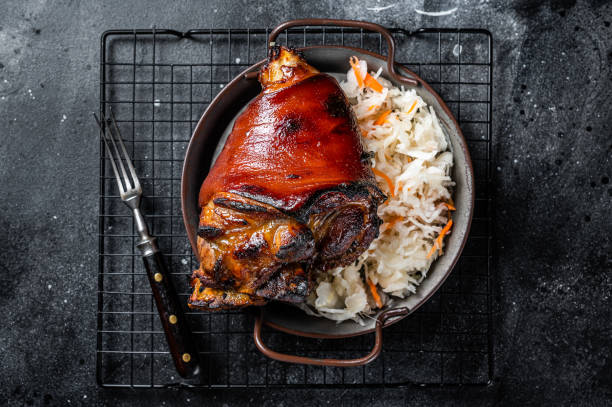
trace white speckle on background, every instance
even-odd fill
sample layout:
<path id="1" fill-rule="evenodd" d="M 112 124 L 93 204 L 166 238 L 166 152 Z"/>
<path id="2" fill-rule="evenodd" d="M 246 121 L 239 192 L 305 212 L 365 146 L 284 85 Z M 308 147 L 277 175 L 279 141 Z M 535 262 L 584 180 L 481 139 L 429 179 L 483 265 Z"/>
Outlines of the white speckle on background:
<path id="1" fill-rule="evenodd" d="M 30 97 L 30 98 L 34 100 L 35 98 L 35 96 L 33 94 L 31 89 L 28 89 L 28 93 Z"/>
<path id="2" fill-rule="evenodd" d="M 459 44 L 455 44 L 454 48 L 453 48 L 452 52 L 455 57 L 459 57 L 462 51 L 462 46 Z"/>
<path id="3" fill-rule="evenodd" d="M 396 4 L 395 3 L 390 5 L 384 6 L 366 7 L 367 10 L 371 11 L 378 12 L 389 9 L 395 7 Z"/>
<path id="4" fill-rule="evenodd" d="M 6 79 L 3 80 L 4 83 L 8 83 L 8 80 Z"/>
<path id="5" fill-rule="evenodd" d="M 501 172 L 502 168 L 498 166 L 497 168 L 496 168 L 498 172 Z"/>
<path id="6" fill-rule="evenodd" d="M 238 64 L 242 61 L 241 60 L 240 58 L 236 58 L 235 61 L 236 64 Z"/>
<path id="7" fill-rule="evenodd" d="M 159 107 L 161 104 L 159 99 L 155 99 L 154 101 L 154 105 L 155 107 Z"/>
<path id="8" fill-rule="evenodd" d="M 83 399 L 86 399 L 87 397 L 87 395 L 83 395 Z"/>
<path id="9" fill-rule="evenodd" d="M 181 262 L 183 265 L 187 265 L 188 264 L 188 260 L 184 258 L 181 260 Z"/>
<path id="10" fill-rule="evenodd" d="M 222 88 L 224 87 L 224 84 L 220 84 L 219 87 Z"/>
<path id="11" fill-rule="evenodd" d="M 57 217 L 56 215 L 55 215 L 53 215 L 53 219 L 55 219 L 56 221 Z"/>
<path id="12" fill-rule="evenodd" d="M 64 299 L 63 302 L 66 303 L 69 301 L 66 299 Z"/>
<path id="13" fill-rule="evenodd" d="M 519 162 L 517 161 L 519 160 L 515 159 L 512 161 L 516 164 Z"/>
<path id="14" fill-rule="evenodd" d="M 5 100 L 5 97 L 3 96 L 1 97 L 0 98 L 1 100 Z"/>
<path id="15" fill-rule="evenodd" d="M 48 286 L 49 291 L 51 289 L 52 287 L 52 286 L 50 283 Z"/>
<path id="16" fill-rule="evenodd" d="M 62 120 L 61 118 L 60 123 L 63 123 L 67 118 L 67 117 L 64 113 L 62 116 Z"/>
<path id="17" fill-rule="evenodd" d="M 449 15 L 453 13 L 457 10 L 457 7 L 448 10 L 436 12 L 430 12 L 417 9 L 415 9 L 415 12 L 419 14 L 436 17 L 437 16 L 442 16 Z"/>

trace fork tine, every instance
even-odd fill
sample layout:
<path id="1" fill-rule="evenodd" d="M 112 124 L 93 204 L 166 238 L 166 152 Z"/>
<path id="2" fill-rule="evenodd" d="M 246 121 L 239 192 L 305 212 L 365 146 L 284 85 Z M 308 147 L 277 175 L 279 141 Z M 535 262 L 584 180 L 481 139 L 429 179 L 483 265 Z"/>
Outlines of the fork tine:
<path id="1" fill-rule="evenodd" d="M 109 108 L 111 120 L 118 136 L 118 141 L 124 154 L 125 159 L 130 170 L 134 183 L 135 188 L 140 188 L 139 180 L 132 162 L 123 142 L 120 131 L 119 131 L 112 108 Z"/>
<path id="2" fill-rule="evenodd" d="M 126 191 L 132 189 L 132 185 L 125 169 L 123 162 L 122 155 L 119 151 L 116 140 L 117 136 L 112 130 L 112 126 L 108 123 L 109 121 L 102 112 L 101 114 L 101 118 L 107 126 L 108 132 L 107 136 L 110 140 L 116 154 L 115 158 L 119 162 L 119 166 L 123 175 L 124 180 L 126 189 Z M 118 138 L 121 139 L 120 133 Z"/>
<path id="3" fill-rule="evenodd" d="M 110 148 L 110 145 L 105 133 L 105 129 L 97 115 L 94 113 L 93 115 L 100 129 L 102 137 L 103 138 L 107 153 L 110 159 L 111 165 L 116 178 L 117 182 L 120 192 L 120 194 L 124 194 L 125 192 L 115 161 L 115 159 Z"/>

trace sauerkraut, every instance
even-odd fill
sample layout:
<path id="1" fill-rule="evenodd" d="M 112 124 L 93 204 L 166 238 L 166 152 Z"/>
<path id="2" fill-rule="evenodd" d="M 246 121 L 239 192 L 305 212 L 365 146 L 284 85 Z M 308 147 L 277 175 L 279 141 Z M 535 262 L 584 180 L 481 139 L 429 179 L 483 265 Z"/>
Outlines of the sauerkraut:
<path id="1" fill-rule="evenodd" d="M 389 303 L 393 297 L 403 298 L 415 292 L 420 282 L 425 278 L 432 263 L 442 252 L 444 235 L 450 231 L 453 206 L 450 189 L 454 184 L 450 176 L 454 159 L 434 111 L 413 89 L 397 88 L 379 75 L 381 71 L 368 73 L 366 61 L 351 60 L 352 67 L 340 85 L 350 101 L 359 124 L 365 149 L 374 153 L 370 163 L 381 188 L 389 197 L 377 210 L 383 222 L 379 236 L 354 264 L 318 273 L 316 287 L 307 302 L 309 313 L 338 321 L 350 319 L 363 323 L 363 318 Z M 357 70 L 361 80 L 356 75 Z"/>

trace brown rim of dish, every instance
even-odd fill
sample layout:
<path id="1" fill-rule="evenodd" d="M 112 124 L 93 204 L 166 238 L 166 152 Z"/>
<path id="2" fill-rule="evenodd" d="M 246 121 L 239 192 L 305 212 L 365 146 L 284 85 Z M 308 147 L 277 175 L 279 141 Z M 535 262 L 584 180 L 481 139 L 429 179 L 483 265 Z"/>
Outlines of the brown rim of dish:
<path id="1" fill-rule="evenodd" d="M 475 196 L 473 182 L 470 194 L 470 212 L 467 227 L 459 248 L 448 269 L 439 282 L 425 297 L 404 315 L 386 322 L 383 327 L 389 326 L 399 321 L 419 308 L 436 292 L 448 277 L 454 268 L 465 246 L 471 226 Z M 193 144 L 194 136 L 200 132 L 208 115 L 215 107 L 238 82 L 246 79 L 246 75 L 251 72 L 255 72 L 267 61 L 264 59 L 247 68 L 224 87 L 207 108 L 198 122 L 194 131 L 185 155 L 186 161 Z M 473 178 L 473 167 L 465 139 L 459 125 L 451 111 L 439 95 L 422 79 L 415 73 L 398 64 L 399 69 L 413 78 L 431 94 L 435 98 L 451 120 L 462 142 L 461 144 L 469 171 Z M 265 320 L 262 322 L 270 327 L 283 332 L 299 336 L 323 339 L 338 339 L 362 335 L 374 332 L 376 328 L 356 333 L 339 335 L 311 333 L 290 329 Z M 197 255 L 197 247 L 195 234 L 189 234 L 188 220 L 186 216 L 186 186 L 184 181 L 187 168 L 184 163 L 181 182 L 181 206 L 183 214 L 183 219 L 193 251 Z M 301 50 L 316 49 L 347 49 L 385 61 L 388 59 L 383 56 L 363 49 L 353 47 L 329 45 L 317 45 L 307 47 L 297 48 Z"/>

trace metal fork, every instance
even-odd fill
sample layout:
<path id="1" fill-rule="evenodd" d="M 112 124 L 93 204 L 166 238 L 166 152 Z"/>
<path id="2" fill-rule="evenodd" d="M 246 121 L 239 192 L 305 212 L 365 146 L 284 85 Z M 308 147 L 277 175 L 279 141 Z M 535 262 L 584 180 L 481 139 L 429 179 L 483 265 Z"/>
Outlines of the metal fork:
<path id="1" fill-rule="evenodd" d="M 196 375 L 199 371 L 199 359 L 197 349 L 177 295 L 165 266 L 162 255 L 156 243 L 156 238 L 150 235 L 145 219 L 140 209 L 142 189 L 134 167 L 124 144 L 112 110 L 110 110 L 110 119 L 106 118 L 101 111 L 101 120 L 94 114 L 95 119 L 99 127 L 113 171 L 115 175 L 121 198 L 126 205 L 132 210 L 139 236 L 137 246 L 140 250 L 162 324 L 174 363 L 179 374 L 184 377 L 190 377 Z M 124 165 L 124 160 L 129 170 L 129 176 Z"/>

